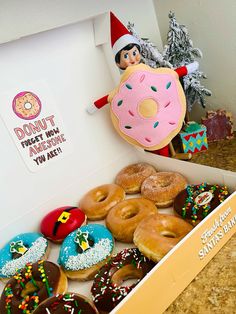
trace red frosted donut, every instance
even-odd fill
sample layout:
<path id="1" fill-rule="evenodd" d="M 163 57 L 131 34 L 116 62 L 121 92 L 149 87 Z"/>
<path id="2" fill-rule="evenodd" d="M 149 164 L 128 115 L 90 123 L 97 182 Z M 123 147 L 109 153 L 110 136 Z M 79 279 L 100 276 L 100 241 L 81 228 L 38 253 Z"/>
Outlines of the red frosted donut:
<path id="1" fill-rule="evenodd" d="M 40 229 L 41 227 L 41 233 L 47 238 L 55 242 L 62 242 L 65 237 L 69 234 L 76 229 L 81 227 L 82 225 L 86 224 L 86 216 L 83 211 L 76 207 L 65 206 L 56 209 L 50 212 L 42 219 Z"/>
<path id="2" fill-rule="evenodd" d="M 12 104 L 13 110 L 17 116 L 21 118 L 26 120 L 30 120 L 36 118 L 39 114 L 41 110 L 41 102 L 37 95 L 31 92 L 25 91 L 26 92 L 21 92 L 16 95 L 13 100 Z"/>

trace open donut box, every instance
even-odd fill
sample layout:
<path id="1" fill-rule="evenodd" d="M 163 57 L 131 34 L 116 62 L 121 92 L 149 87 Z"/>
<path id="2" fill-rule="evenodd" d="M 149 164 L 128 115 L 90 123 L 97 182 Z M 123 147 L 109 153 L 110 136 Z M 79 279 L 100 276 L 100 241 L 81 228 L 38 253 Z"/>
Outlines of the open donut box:
<path id="1" fill-rule="evenodd" d="M 0 45 L 0 59 L 2 78 L 0 86 L 0 114 L 2 118 L 0 129 L 3 149 L 1 153 L 2 205 L 0 227 L 0 243 L 2 247 L 14 235 L 24 232 L 37 231 L 42 217 L 52 209 L 67 205 L 77 206 L 82 195 L 90 189 L 99 185 L 113 182 L 116 174 L 125 166 L 135 162 L 146 161 L 162 171 L 177 171 L 186 177 L 189 183 L 196 184 L 203 182 L 223 184 L 227 185 L 233 194 L 199 224 L 163 258 L 123 301 L 111 313 L 162 313 L 206 265 L 236 231 L 236 173 L 154 155 L 131 146 L 118 136 L 112 126 L 107 107 L 91 116 L 86 113 L 85 107 L 95 99 L 107 93 L 115 86 L 114 82 L 119 75 L 115 72 L 111 74 L 107 62 L 112 64 L 109 50 L 108 17 L 108 13 L 86 19 L 74 24 L 30 36 Z M 30 122 L 17 117 L 11 109 L 12 100 L 17 93 L 31 90 L 41 99 L 42 109 L 39 116 Z M 41 134 L 37 143 L 46 138 L 45 131 L 52 131 L 48 138 L 54 137 L 57 132 L 65 139 L 54 147 L 45 149 L 39 153 L 29 152 L 30 145 L 20 143 Z M 90 291 L 92 282 L 69 281 L 69 291 L 81 293 L 91 298 Z M 57 262 L 59 245 L 52 244 L 48 259 Z M 28 125 L 37 121 L 47 122 L 47 129 L 33 129 Z M 116 252 L 127 246 L 116 242 Z M 16 128 L 21 128 L 24 132 L 16 134 Z M 160 212 L 172 212 L 171 208 Z M 4 285 L 1 282 L 0 287 L 2 291 Z"/>

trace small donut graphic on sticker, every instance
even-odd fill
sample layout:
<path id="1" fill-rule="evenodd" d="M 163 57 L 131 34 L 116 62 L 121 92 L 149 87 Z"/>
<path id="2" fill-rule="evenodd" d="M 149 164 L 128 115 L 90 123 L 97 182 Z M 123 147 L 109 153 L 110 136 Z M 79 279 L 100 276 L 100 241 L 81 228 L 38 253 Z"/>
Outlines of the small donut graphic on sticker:
<path id="1" fill-rule="evenodd" d="M 30 120 L 34 119 L 40 114 L 42 105 L 40 100 L 38 96 L 33 93 L 28 91 L 24 91 L 17 94 L 14 98 L 12 103 L 12 107 L 15 114 L 20 118 L 26 120 Z"/>

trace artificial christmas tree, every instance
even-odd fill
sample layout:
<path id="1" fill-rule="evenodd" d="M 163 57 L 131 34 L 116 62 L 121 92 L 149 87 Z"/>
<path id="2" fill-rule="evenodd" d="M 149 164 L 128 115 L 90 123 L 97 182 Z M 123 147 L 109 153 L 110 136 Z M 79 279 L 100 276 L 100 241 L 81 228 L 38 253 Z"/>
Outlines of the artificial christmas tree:
<path id="1" fill-rule="evenodd" d="M 198 48 L 194 48 L 187 29 L 184 25 L 180 25 L 176 20 L 174 12 L 170 12 L 169 15 L 170 20 L 169 25 L 169 31 L 167 37 L 167 44 L 164 48 L 163 55 L 163 59 L 171 63 L 174 68 L 182 66 L 188 64 L 192 62 L 197 58 L 202 58 L 202 51 Z M 183 87 L 185 92 L 187 103 L 187 108 L 190 113 L 194 104 L 197 103 L 201 104 L 204 109 L 205 107 L 205 96 L 211 96 L 211 91 L 203 86 L 200 81 L 201 78 L 207 78 L 201 71 L 198 70 L 188 75 L 183 78 Z"/>
<path id="2" fill-rule="evenodd" d="M 143 62 L 154 68 L 162 67 L 177 68 L 191 63 L 195 61 L 195 58 L 202 58 L 202 51 L 198 48 L 194 48 L 187 29 L 184 25 L 177 23 L 174 13 L 170 11 L 169 15 L 170 21 L 170 27 L 167 38 L 167 42 L 162 53 L 156 47 L 148 38 L 141 38 L 136 32 L 133 24 L 129 22 L 127 26 L 131 34 L 138 39 L 141 51 Z M 197 103 L 201 104 L 204 109 L 205 107 L 205 101 L 204 96 L 211 96 L 211 91 L 206 88 L 201 84 L 200 79 L 206 77 L 201 71 L 197 70 L 183 78 L 182 84 L 186 96 L 187 104 L 187 108 L 190 113 L 194 104 Z"/>

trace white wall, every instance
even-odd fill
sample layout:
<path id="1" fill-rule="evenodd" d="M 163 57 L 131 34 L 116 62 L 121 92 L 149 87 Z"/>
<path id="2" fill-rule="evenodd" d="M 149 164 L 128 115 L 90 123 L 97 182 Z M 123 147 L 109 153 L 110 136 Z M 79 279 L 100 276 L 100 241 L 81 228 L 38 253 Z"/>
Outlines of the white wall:
<path id="1" fill-rule="evenodd" d="M 218 0 L 164 0 L 154 0 L 160 30 L 163 42 L 165 45 L 169 21 L 168 14 L 170 10 L 174 11 L 178 22 L 187 26 L 195 47 L 201 48 L 203 55 L 203 59 L 200 59 L 200 69 L 207 75 L 208 79 L 203 81 L 203 84 L 212 91 L 213 95 L 210 97 L 206 97 L 207 105 L 207 109 L 224 108 L 234 113 L 234 120 L 236 126 L 236 108 L 235 104 L 236 98 L 236 36 L 236 0 L 230 0 L 226 1 Z M 197 119 L 205 115 L 205 111 L 201 110 L 200 106 L 195 106 L 192 116 Z"/>
<path id="2" fill-rule="evenodd" d="M 148 36 L 158 44 L 161 44 L 159 32 L 152 0 L 140 1 L 142 0 L 118 0 L 59 0 L 43 0 L 37 1 L 33 0 L 24 0 L 20 1 L 16 0 L 0 0 L 0 43 L 16 39 L 27 35 L 32 34 L 82 20 L 90 18 L 107 11 L 113 11 L 126 25 L 128 21 L 134 22 L 137 27 L 137 31 L 144 36 Z"/>

